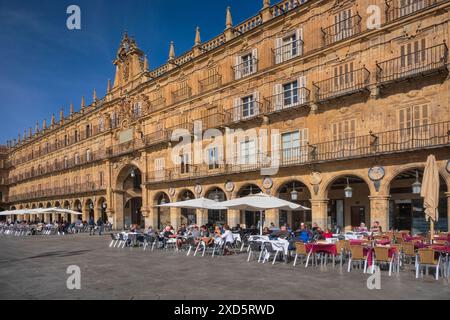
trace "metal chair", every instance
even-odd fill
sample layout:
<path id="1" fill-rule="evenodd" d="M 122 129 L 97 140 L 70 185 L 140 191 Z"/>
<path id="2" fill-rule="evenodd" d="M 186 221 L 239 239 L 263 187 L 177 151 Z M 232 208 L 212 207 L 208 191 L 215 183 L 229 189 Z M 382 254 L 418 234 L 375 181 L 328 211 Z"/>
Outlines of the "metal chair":
<path id="1" fill-rule="evenodd" d="M 422 276 L 423 275 L 422 271 L 423 273 L 422 267 L 426 267 L 426 275 L 430 274 L 429 273 L 429 268 L 431 267 L 436 269 L 435 276 L 436 280 L 440 279 L 439 278 L 439 272 L 441 260 L 440 254 L 438 260 L 435 259 L 435 250 L 428 248 L 422 248 L 424 249 L 419 249 L 418 252 L 416 259 L 416 279 L 419 278 L 419 274 L 420 272 Z"/>
<path id="2" fill-rule="evenodd" d="M 367 267 L 367 255 L 368 254 L 364 255 L 364 250 L 363 246 L 357 245 L 350 245 L 350 255 L 348 263 L 348 272 L 352 271 L 354 261 L 355 262 L 359 262 L 360 266 L 362 261 L 363 263 L 364 261 L 364 273 L 366 273 Z"/>

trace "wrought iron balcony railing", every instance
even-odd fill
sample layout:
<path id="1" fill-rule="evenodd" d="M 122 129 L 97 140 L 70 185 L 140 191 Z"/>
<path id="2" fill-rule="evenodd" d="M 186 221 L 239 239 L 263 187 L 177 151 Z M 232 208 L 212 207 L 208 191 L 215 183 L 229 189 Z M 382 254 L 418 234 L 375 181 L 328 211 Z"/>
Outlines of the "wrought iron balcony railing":
<path id="1" fill-rule="evenodd" d="M 402 55 L 392 59 L 383 62 L 377 63 L 377 82 L 381 84 L 386 83 L 404 80 L 406 79 L 441 71 L 447 72 L 448 49 L 446 44 L 444 43 L 438 45 L 413 52 L 409 54 Z"/>
<path id="2" fill-rule="evenodd" d="M 315 90 L 316 100 L 320 102 L 323 101 L 337 98 L 346 95 L 368 90 L 368 86 L 370 82 L 370 73 L 367 69 L 363 67 L 363 68 L 338 75 L 328 79 L 313 83 Z"/>
<path id="3" fill-rule="evenodd" d="M 151 112 L 155 112 L 161 110 L 165 107 L 166 103 L 166 99 L 164 97 L 160 97 L 158 98 L 151 101 L 150 100 Z"/>
<path id="4" fill-rule="evenodd" d="M 222 83 L 222 76 L 219 74 L 214 74 L 204 79 L 200 80 L 199 81 L 200 90 L 202 93 L 211 90 L 216 89 L 220 87 Z"/>
<path id="5" fill-rule="evenodd" d="M 265 104 L 264 113 L 269 114 L 282 111 L 288 109 L 305 106 L 309 104 L 310 100 L 310 90 L 304 87 L 290 90 L 286 90 L 285 92 L 265 98 Z"/>
<path id="6" fill-rule="evenodd" d="M 358 14 L 343 20 L 328 27 L 322 28 L 323 40 L 324 46 L 328 46 L 339 41 L 343 40 L 358 34 L 361 32 L 361 23 L 362 19 L 360 15 Z"/>
<path id="7" fill-rule="evenodd" d="M 275 153 L 258 154 L 235 157 L 213 166 L 206 164 L 190 166 L 189 170 L 181 173 L 179 168 L 160 170 L 158 176 L 155 172 L 147 175 L 146 183 L 148 184 L 209 177 L 219 175 L 235 174 L 245 172 L 257 171 L 263 169 L 295 166 L 314 163 L 336 161 L 404 152 L 409 152 L 431 148 L 446 147 L 450 146 L 450 121 L 377 133 L 371 133 L 367 135 L 351 137 L 342 139 L 309 144 L 294 148 L 282 148 Z"/>
<path id="8" fill-rule="evenodd" d="M 447 0 L 386 0 L 386 21 L 391 22 L 401 18 L 420 11 L 428 8 L 436 4 L 446 1 Z"/>
<path id="9" fill-rule="evenodd" d="M 243 62 L 232 67 L 235 77 L 236 81 L 237 80 L 250 75 L 256 73 L 258 68 L 258 59 L 254 58 L 252 58 L 247 61 Z"/>
<path id="10" fill-rule="evenodd" d="M 263 104 L 258 101 L 253 100 L 247 103 L 243 103 L 228 110 L 227 109 L 227 114 L 226 118 L 228 123 L 235 123 L 250 120 L 257 117 L 262 113 L 263 109 Z"/>
<path id="11" fill-rule="evenodd" d="M 173 103 L 177 103 L 190 98 L 192 95 L 192 90 L 190 87 L 186 86 L 186 87 L 181 88 L 173 92 L 172 93 Z"/>
<path id="12" fill-rule="evenodd" d="M 297 40 L 274 49 L 275 63 L 278 64 L 303 55 L 303 49 L 304 43 L 301 39 L 297 39 Z"/>

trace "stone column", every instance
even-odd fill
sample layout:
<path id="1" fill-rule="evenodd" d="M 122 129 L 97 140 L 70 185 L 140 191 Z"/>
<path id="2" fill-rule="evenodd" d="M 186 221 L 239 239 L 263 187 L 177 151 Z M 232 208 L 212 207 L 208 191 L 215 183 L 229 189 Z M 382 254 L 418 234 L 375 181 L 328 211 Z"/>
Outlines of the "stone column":
<path id="1" fill-rule="evenodd" d="M 176 231 L 180 225 L 181 223 L 181 209 L 179 208 L 172 208 L 174 207 L 170 208 L 170 218 L 171 224 L 175 230 Z"/>
<path id="2" fill-rule="evenodd" d="M 311 201 L 312 217 L 312 223 L 316 223 L 323 229 L 327 228 L 328 204 L 329 200 L 327 199 L 313 199 L 309 201 Z"/>
<path id="3" fill-rule="evenodd" d="M 50 219 L 50 214 L 46 213 L 45 215 L 44 213 L 44 217 L 45 223 L 50 223 L 51 222 Z"/>
<path id="4" fill-rule="evenodd" d="M 447 198 L 447 219 L 448 227 L 447 231 L 450 232 L 450 192 L 448 192 L 445 194 Z"/>
<path id="5" fill-rule="evenodd" d="M 206 209 L 197 209 L 196 212 L 197 221 L 197 225 L 201 226 L 206 224 L 208 221 L 208 210 Z"/>
<path id="6" fill-rule="evenodd" d="M 265 216 L 264 227 L 270 227 L 270 223 L 274 223 L 275 226 L 279 227 L 279 210 L 277 209 L 272 209 L 270 210 L 266 210 L 265 212 Z"/>
<path id="7" fill-rule="evenodd" d="M 158 229 L 158 215 L 157 217 L 158 212 L 158 208 L 154 207 L 150 208 L 148 208 L 147 214 L 145 217 L 145 224 L 147 229 L 150 226 L 152 226 L 154 230 Z M 144 210 L 142 213 L 144 214 Z"/>
<path id="8" fill-rule="evenodd" d="M 383 231 L 388 231 L 389 225 L 389 205 L 390 195 L 378 195 L 374 196 L 369 196 L 370 204 L 370 220 L 369 229 L 375 221 L 378 221 Z"/>
<path id="9" fill-rule="evenodd" d="M 227 209 L 227 221 L 228 225 L 232 228 L 234 227 L 238 224 L 240 224 L 240 210 L 233 210 L 229 209 L 228 211 Z"/>

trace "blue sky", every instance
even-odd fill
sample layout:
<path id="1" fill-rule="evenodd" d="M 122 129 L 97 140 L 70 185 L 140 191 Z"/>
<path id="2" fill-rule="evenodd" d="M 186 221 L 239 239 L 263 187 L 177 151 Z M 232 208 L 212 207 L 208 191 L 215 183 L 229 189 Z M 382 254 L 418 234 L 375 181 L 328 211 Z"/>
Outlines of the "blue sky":
<path id="1" fill-rule="evenodd" d="M 77 0 L 73 1 L 57 0 L 0 0 L 0 105 L 2 117 L 0 135 L 0 143 L 5 143 L 9 139 L 17 138 L 18 133 L 30 127 L 34 129 L 37 119 L 41 127 L 44 117 L 49 121 L 53 112 L 58 119 L 61 106 L 68 114 L 70 102 L 74 101 L 75 109 L 79 109 L 82 95 L 86 96 L 87 102 L 91 101 L 93 88 L 97 89 L 97 96 L 102 97 L 105 93 L 108 79 L 114 80 L 113 60 L 124 31 L 135 37 L 138 45 L 148 55 L 151 70 L 167 61 L 170 40 L 174 41 L 177 56 L 190 49 L 194 42 L 196 25 L 201 28 L 202 41 L 210 39 L 224 30 L 226 6 L 231 6 L 234 24 L 238 23 L 258 12 L 262 6 L 263 0 L 194 0 L 190 1 L 174 0 L 120 0 Z M 66 8 L 73 3 L 81 7 L 81 30 L 70 31 L 66 27 Z"/>

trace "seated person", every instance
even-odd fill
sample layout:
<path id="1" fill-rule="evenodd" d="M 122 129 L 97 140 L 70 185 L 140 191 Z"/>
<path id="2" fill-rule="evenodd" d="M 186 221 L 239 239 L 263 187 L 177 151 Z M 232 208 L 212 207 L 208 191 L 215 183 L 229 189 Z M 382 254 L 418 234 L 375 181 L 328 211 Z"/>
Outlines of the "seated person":
<path id="1" fill-rule="evenodd" d="M 381 227 L 379 222 L 377 221 L 375 221 L 373 227 L 372 225 L 371 232 L 374 233 L 382 233 L 382 227 Z"/>
<path id="2" fill-rule="evenodd" d="M 234 244 L 234 237 L 229 226 L 228 225 L 224 225 L 224 233 L 221 237 L 224 243 L 224 255 L 229 255 L 230 253 L 227 247 L 227 245 Z"/>
<path id="3" fill-rule="evenodd" d="M 368 230 L 365 224 L 366 223 L 361 223 L 359 227 L 357 228 L 357 232 L 368 232 Z"/>
<path id="4" fill-rule="evenodd" d="M 266 228 L 263 228 L 263 233 L 261 234 L 266 235 L 270 235 L 271 233 L 271 232 L 268 227 L 264 227 Z"/>
<path id="5" fill-rule="evenodd" d="M 285 239 L 289 237 L 290 235 L 289 231 L 288 231 L 286 226 L 284 225 L 285 226 L 281 226 L 280 230 L 276 232 L 275 231 L 272 235 L 277 237 Z"/>
<path id="6" fill-rule="evenodd" d="M 322 235 L 324 239 L 329 239 L 333 237 L 333 233 L 332 232 L 328 227 Z"/>
<path id="7" fill-rule="evenodd" d="M 222 231 L 221 229 L 217 224 L 214 229 L 214 235 L 219 237 L 222 236 Z"/>

